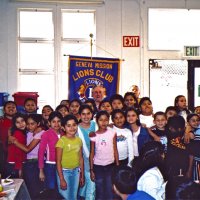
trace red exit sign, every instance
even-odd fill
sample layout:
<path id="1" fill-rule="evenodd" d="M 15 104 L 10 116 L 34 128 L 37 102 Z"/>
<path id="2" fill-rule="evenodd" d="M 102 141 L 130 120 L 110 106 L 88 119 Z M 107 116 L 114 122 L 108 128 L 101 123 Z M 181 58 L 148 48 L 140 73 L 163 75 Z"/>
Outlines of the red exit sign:
<path id="1" fill-rule="evenodd" d="M 140 40 L 139 36 L 123 36 L 123 47 L 139 47 L 140 45 L 140 41 L 139 38 Z"/>

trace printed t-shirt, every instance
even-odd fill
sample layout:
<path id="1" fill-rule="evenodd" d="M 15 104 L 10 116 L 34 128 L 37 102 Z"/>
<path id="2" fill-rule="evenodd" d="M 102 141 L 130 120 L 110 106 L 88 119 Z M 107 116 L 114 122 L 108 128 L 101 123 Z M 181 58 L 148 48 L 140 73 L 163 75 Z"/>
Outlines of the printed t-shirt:
<path id="1" fill-rule="evenodd" d="M 134 157 L 133 154 L 133 139 L 132 134 L 130 130 L 126 128 L 119 128 L 115 126 L 113 126 L 113 131 L 115 131 L 117 135 L 117 147 L 119 156 L 119 160 L 124 160 L 128 158 L 128 164 L 129 162 L 130 164 Z"/>
<path id="2" fill-rule="evenodd" d="M 95 151 L 94 160 L 94 164 L 97 165 L 105 166 L 113 163 L 114 161 L 114 154 L 113 143 L 113 139 L 116 134 L 114 131 L 108 129 L 103 133 L 99 134 L 98 131 L 97 131 L 95 136 L 90 138 L 91 141 L 95 142 Z"/>

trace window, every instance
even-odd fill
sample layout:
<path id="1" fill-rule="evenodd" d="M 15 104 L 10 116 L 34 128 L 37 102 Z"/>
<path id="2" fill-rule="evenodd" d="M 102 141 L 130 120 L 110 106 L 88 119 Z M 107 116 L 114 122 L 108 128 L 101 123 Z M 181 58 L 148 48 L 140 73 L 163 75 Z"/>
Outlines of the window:
<path id="1" fill-rule="evenodd" d="M 196 20 L 200 18 L 200 10 L 186 9 L 158 9 L 150 8 L 148 14 L 148 46 L 150 50 L 183 50 L 185 46 L 195 46 L 200 44 L 200 37 L 199 39 L 200 31 L 200 20 Z"/>
<path id="2" fill-rule="evenodd" d="M 71 55 L 90 56 L 91 54 L 90 50 L 91 48 L 90 43 L 90 39 L 92 39 L 88 36 L 91 34 L 95 35 L 95 20 L 94 11 L 90 11 L 70 10 L 62 10 L 62 55 Z M 66 61 L 64 61 L 62 70 L 63 69 L 65 72 L 66 68 Z M 95 48 L 93 52 L 94 53 L 93 57 L 96 53 Z"/>
<path id="3" fill-rule="evenodd" d="M 95 15 L 94 11 L 74 10 L 62 10 L 62 34 L 61 49 L 63 60 L 62 58 L 61 80 L 62 82 L 60 89 L 61 88 L 62 93 L 61 94 L 61 99 L 66 99 L 68 94 L 68 92 L 62 92 L 68 90 L 68 87 L 66 87 L 68 84 L 68 62 L 67 57 L 63 55 L 72 55 L 87 56 L 91 56 L 91 52 L 90 39 L 92 39 L 88 36 L 92 33 L 94 36 L 93 40 L 94 39 L 96 34 L 95 27 Z M 96 50 L 93 45 L 93 56 L 97 55 L 96 54 Z"/>
<path id="4" fill-rule="evenodd" d="M 61 99 L 67 99 L 68 95 L 68 57 L 63 55 L 75 55 L 90 56 L 91 51 L 89 34 L 92 33 L 95 40 L 95 12 L 88 10 L 70 10 L 32 9 L 19 9 L 19 34 L 18 38 L 19 50 L 18 63 L 19 73 L 18 90 L 28 92 L 39 92 L 38 104 L 41 109 L 45 104 L 49 104 L 54 107 L 59 103 Z M 95 50 L 93 47 L 93 56 L 95 56 Z M 61 16 L 61 18 L 57 17 Z M 56 20 L 54 20 L 56 16 Z"/>

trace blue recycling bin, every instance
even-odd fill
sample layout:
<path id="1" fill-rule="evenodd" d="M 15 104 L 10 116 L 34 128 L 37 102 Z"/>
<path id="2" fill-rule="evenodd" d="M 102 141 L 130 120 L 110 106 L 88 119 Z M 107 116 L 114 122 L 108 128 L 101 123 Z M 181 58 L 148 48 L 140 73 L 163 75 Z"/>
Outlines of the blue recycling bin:
<path id="1" fill-rule="evenodd" d="M 4 105 L 4 103 L 8 101 L 8 96 L 10 95 L 6 92 L 0 92 L 0 107 Z"/>

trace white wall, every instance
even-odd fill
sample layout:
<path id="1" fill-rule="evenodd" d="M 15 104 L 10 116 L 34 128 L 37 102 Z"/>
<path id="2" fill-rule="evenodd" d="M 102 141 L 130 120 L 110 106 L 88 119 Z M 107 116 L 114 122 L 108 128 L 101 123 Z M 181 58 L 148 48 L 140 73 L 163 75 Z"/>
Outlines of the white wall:
<path id="1" fill-rule="evenodd" d="M 200 8 L 200 0 L 145 0 L 105 0 L 105 4 L 91 7 L 92 9 L 96 9 L 97 19 L 97 34 L 96 41 L 97 45 L 104 49 L 108 52 L 115 56 L 125 60 L 122 63 L 121 69 L 120 92 L 122 95 L 127 91 L 132 84 L 138 84 L 141 89 L 142 96 L 149 95 L 149 75 L 148 62 L 149 58 L 160 59 L 181 59 L 181 52 L 175 51 L 148 51 L 148 39 L 147 35 L 148 25 L 147 17 L 148 13 L 148 8 L 153 8 L 157 7 L 166 8 L 193 8 L 197 9 Z M 39 4 L 33 3 L 18 3 L 7 0 L 1 0 L 0 3 L 0 91 L 2 92 L 6 91 L 12 94 L 17 91 L 17 72 L 18 74 L 17 65 L 17 7 L 50 7 L 55 9 L 61 5 L 48 4 L 40 3 Z M 141 46 L 138 48 L 126 48 L 122 47 L 122 37 L 125 35 L 139 35 L 141 38 Z M 97 48 L 97 56 L 112 56 L 105 52 Z M 82 8 L 81 6 L 65 5 L 65 8 Z M 84 8 L 90 8 L 90 6 L 84 6 Z"/>
<path id="2" fill-rule="evenodd" d="M 7 4 L 5 1 L 1 1 L 0 4 L 0 40 L 0 90 L 3 91 L 7 91 L 8 87 L 7 77 L 8 71 L 8 57 L 7 59 L 8 53 L 8 39 L 7 34 L 8 36 L 7 16 L 6 12 L 7 10 Z"/>

